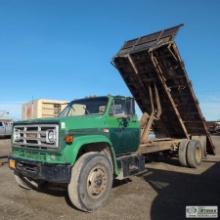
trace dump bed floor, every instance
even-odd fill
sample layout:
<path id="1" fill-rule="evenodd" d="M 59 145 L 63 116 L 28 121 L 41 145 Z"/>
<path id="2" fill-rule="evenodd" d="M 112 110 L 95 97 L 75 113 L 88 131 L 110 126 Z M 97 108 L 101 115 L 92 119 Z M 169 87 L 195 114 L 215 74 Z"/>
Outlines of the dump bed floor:
<path id="1" fill-rule="evenodd" d="M 200 109 L 198 101 L 193 90 L 192 86 L 185 69 L 174 40 L 176 34 L 181 25 L 125 42 L 125 44 L 114 58 L 113 62 L 136 100 L 141 110 L 150 114 L 152 110 L 152 107 L 150 101 L 149 87 L 155 84 L 158 90 L 162 109 L 162 113 L 159 120 L 156 120 L 153 125 L 153 129 L 158 137 L 184 138 L 188 138 L 191 136 L 207 136 L 207 152 L 214 155 L 214 148 L 203 116 Z"/>

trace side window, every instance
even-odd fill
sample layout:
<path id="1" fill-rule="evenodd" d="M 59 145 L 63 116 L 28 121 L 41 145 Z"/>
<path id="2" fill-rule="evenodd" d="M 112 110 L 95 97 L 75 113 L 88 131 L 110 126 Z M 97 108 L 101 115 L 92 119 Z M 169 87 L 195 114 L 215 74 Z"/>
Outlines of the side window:
<path id="1" fill-rule="evenodd" d="M 117 117 L 122 117 L 127 115 L 126 106 L 126 101 L 122 99 L 115 99 L 112 105 L 111 110 L 111 114 Z"/>
<path id="2" fill-rule="evenodd" d="M 4 125 L 2 124 L 4 123 L 0 122 L 0 127 Z"/>
<path id="3" fill-rule="evenodd" d="M 131 116 L 135 115 L 134 102 L 135 101 L 131 98 L 127 98 L 129 99 L 115 99 L 111 108 L 111 114 L 117 117 L 122 117 Z"/>

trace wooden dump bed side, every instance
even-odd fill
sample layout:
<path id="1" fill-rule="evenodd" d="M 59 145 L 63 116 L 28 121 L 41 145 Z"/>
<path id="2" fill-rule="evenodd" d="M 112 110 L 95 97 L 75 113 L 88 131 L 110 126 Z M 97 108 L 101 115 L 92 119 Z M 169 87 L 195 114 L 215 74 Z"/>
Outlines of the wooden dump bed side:
<path id="1" fill-rule="evenodd" d="M 175 42 L 174 38 L 181 25 L 175 27 L 131 40 L 126 42 L 118 53 L 113 59 L 113 63 L 120 73 L 123 79 L 133 95 L 141 110 L 150 114 L 152 111 L 152 106 L 150 100 L 149 87 L 156 85 L 158 90 L 162 109 L 162 113 L 159 120 L 155 120 L 153 124 L 153 129 L 158 137 L 185 138 L 189 138 L 192 136 L 207 136 L 207 153 L 214 154 L 215 150 L 209 134 L 205 120 L 200 109 L 198 101 L 193 90 L 192 85 L 189 79 Z"/>

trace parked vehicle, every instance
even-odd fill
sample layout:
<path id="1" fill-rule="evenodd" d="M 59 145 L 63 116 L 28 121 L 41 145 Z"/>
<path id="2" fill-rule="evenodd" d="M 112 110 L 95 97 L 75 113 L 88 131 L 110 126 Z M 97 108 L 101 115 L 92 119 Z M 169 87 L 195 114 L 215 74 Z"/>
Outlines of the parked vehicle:
<path id="1" fill-rule="evenodd" d="M 92 211 L 102 206 L 107 200 L 111 191 L 113 178 L 123 179 L 145 170 L 145 159 L 149 154 L 159 152 L 167 152 L 178 157 L 181 165 L 195 168 L 200 165 L 203 156 L 207 153 L 214 154 L 214 147 L 209 135 L 206 124 L 201 112 L 190 82 L 186 73 L 175 43 L 174 38 L 180 26 L 179 26 L 126 42 L 120 51 L 113 59 L 113 62 L 134 97 L 114 96 L 93 97 L 71 101 L 57 118 L 32 120 L 16 122 L 13 127 L 12 150 L 9 160 L 9 167 L 14 170 L 15 179 L 20 186 L 24 188 L 39 186 L 45 181 L 67 184 L 68 195 L 73 205 L 81 210 Z M 135 113 L 135 99 L 143 113 L 140 123 Z M 149 134 L 153 129 L 155 138 L 149 138 Z"/>
<path id="2" fill-rule="evenodd" d="M 0 119 L 0 137 L 2 137 L 11 136 L 12 132 L 12 124 L 13 124 L 12 120 L 4 119 Z"/>
<path id="3" fill-rule="evenodd" d="M 207 124 L 209 132 L 214 135 L 220 135 L 220 121 L 208 121 Z"/>

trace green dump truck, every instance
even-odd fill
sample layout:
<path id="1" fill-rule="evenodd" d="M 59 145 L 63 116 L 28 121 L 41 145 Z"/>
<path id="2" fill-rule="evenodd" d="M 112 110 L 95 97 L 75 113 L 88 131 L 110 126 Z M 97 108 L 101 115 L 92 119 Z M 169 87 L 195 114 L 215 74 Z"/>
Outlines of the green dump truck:
<path id="1" fill-rule="evenodd" d="M 174 38 L 180 26 L 178 26 L 125 42 L 113 60 L 113 65 L 117 68 L 126 84 L 134 97 L 114 96 L 93 97 L 75 100 L 69 103 L 57 118 L 28 120 L 14 123 L 12 141 L 12 150 L 9 160 L 9 166 L 14 172 L 15 179 L 20 186 L 27 189 L 34 187 L 41 187 L 44 182 L 60 183 L 66 185 L 70 200 L 76 208 L 86 211 L 92 211 L 102 206 L 107 200 L 111 191 L 112 183 L 115 178 L 123 179 L 145 170 L 145 159 L 150 153 L 165 152 L 178 157 L 181 165 L 191 167 L 198 167 L 206 153 L 215 154 L 214 147 L 209 135 L 205 121 L 200 110 L 199 105 L 194 93 L 175 43 Z M 144 114 L 139 121 L 135 113 L 135 100 Z M 154 137 L 149 135 L 153 129 Z"/>

